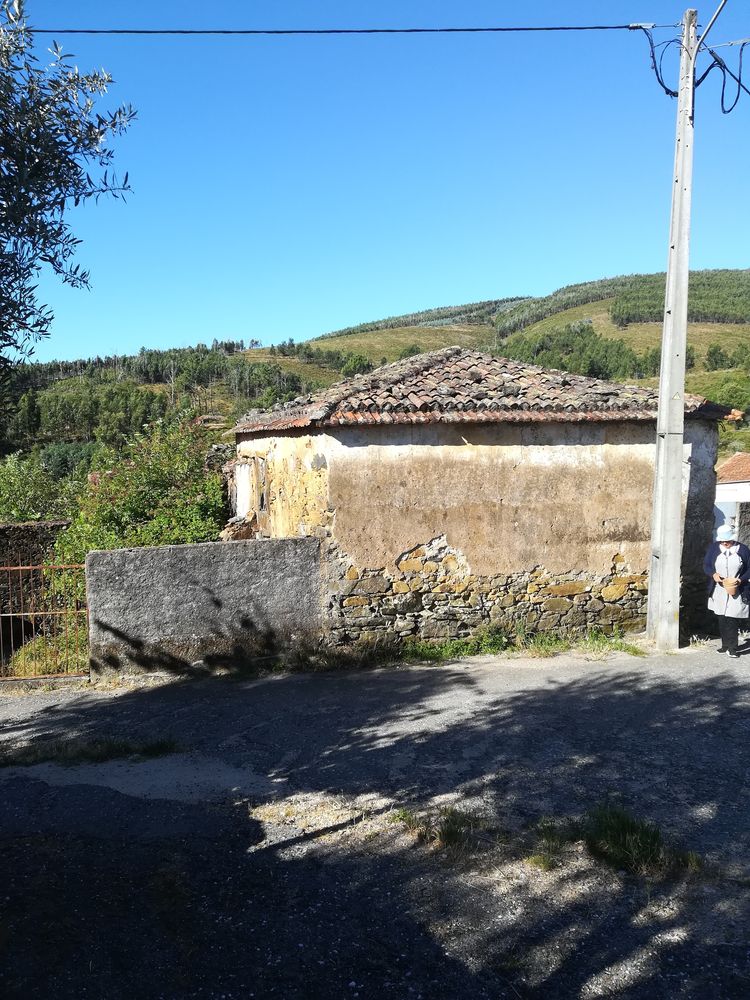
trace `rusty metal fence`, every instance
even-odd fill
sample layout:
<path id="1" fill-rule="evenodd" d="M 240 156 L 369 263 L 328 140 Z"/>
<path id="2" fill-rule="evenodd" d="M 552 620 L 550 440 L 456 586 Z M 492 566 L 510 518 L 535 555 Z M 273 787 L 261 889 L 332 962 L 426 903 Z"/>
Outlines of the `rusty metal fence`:
<path id="1" fill-rule="evenodd" d="M 88 617 L 85 592 L 85 567 L 81 564 L 57 565 L 24 565 L 18 560 L 10 560 L 18 565 L 0 565 L 0 678 L 86 675 L 88 671 Z"/>

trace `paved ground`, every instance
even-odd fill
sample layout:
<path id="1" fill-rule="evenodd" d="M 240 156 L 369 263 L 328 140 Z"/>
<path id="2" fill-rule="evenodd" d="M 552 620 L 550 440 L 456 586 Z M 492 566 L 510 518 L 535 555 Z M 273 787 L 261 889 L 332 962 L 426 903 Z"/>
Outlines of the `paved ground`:
<path id="1" fill-rule="evenodd" d="M 67 736 L 175 739 L 182 752 L 150 761 L 119 761 L 71 767 L 48 764 L 0 770 L 0 992 L 9 997 L 279 998 L 457 1000 L 466 997 L 745 997 L 750 994 L 747 886 L 750 882 L 750 654 L 733 661 L 701 646 L 673 656 L 615 657 L 603 663 L 566 655 L 549 660 L 486 657 L 455 664 L 359 672 L 176 683 L 152 688 L 49 692 L 0 699 L 2 739 L 18 744 Z M 691 881 L 653 885 L 604 869 L 576 847 L 553 872 L 541 872 L 524 862 L 538 818 L 580 814 L 607 797 L 659 824 L 669 838 L 702 854 L 709 867 Z M 499 835 L 458 858 L 420 845 L 393 819 L 393 807 L 426 808 L 452 802 L 483 816 Z"/>

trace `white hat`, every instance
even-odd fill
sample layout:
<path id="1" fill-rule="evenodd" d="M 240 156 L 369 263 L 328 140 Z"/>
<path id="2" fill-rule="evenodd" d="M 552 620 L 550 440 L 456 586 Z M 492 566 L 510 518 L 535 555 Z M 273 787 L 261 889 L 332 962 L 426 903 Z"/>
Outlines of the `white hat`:
<path id="1" fill-rule="evenodd" d="M 734 529 L 728 524 L 724 524 L 717 529 L 716 536 L 716 540 L 720 542 L 723 541 L 735 541 L 735 536 Z"/>

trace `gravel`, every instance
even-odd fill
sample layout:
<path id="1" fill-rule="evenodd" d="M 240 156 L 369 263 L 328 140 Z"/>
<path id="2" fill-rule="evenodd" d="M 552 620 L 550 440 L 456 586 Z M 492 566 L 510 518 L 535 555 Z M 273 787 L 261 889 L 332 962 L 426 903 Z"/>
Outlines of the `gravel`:
<path id="1" fill-rule="evenodd" d="M 66 766 L 51 763 L 0 769 L 0 991 L 4 997 L 227 998 L 456 1000 L 460 998 L 745 997 L 750 993 L 748 929 L 750 750 L 750 656 L 731 662 L 702 645 L 673 656 L 612 657 L 603 662 L 570 655 L 545 660 L 483 656 L 459 663 L 360 672 L 42 692 L 0 697 L 1 740 L 9 746 L 73 736 L 80 739 L 174 740 L 180 751 L 163 757 Z M 658 824 L 669 842 L 701 853 L 705 867 L 691 878 L 655 883 L 606 868 L 579 844 L 566 845 L 550 872 L 527 863 L 541 816 L 577 816 L 606 799 Z M 395 815 L 399 807 L 434 813 L 454 804 L 482 820 L 482 835 L 453 852 L 420 842 Z"/>

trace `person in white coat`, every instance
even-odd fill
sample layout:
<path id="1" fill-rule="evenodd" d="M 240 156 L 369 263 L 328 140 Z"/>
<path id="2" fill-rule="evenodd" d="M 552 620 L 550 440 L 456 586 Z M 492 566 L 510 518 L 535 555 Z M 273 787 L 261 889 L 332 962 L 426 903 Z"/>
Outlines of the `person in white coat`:
<path id="1" fill-rule="evenodd" d="M 725 524 L 718 528 L 715 542 L 708 548 L 704 561 L 704 571 L 708 578 L 708 607 L 717 617 L 721 642 L 718 652 L 725 652 L 731 658 L 738 657 L 738 635 L 740 625 L 750 618 L 750 550 L 734 537 L 735 533 L 731 526 Z"/>

